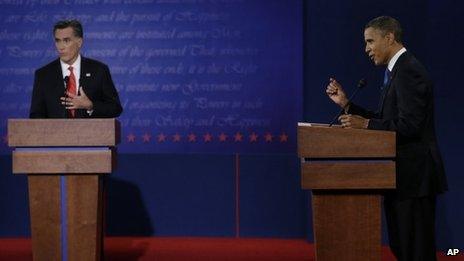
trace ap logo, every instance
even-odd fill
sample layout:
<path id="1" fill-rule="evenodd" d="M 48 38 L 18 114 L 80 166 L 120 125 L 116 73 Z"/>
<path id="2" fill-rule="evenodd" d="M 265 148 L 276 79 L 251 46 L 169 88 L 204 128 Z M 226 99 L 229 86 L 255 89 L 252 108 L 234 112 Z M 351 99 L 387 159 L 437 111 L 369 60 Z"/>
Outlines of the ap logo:
<path id="1" fill-rule="evenodd" d="M 452 248 L 448 249 L 447 253 L 445 254 L 448 256 L 457 256 L 459 254 L 460 250 L 458 249 L 450 249 Z"/>

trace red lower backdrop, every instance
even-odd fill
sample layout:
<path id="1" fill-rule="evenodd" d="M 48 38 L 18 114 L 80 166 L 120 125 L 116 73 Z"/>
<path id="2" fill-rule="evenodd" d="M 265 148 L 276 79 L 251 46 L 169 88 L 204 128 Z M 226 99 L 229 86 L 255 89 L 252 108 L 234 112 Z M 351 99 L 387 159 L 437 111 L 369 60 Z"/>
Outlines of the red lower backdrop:
<path id="1" fill-rule="evenodd" d="M 155 238 L 151 237 L 141 238 L 129 237 L 105 238 L 105 260 L 114 261 L 146 261 L 150 260 L 163 261 L 255 261 L 310 261 L 315 260 L 314 253 L 314 245 L 302 239 L 256 239 L 234 238 L 182 238 L 160 237 Z M 0 260 L 11 261 L 28 261 L 32 260 L 31 239 L 16 239 L 4 238 L 0 240 Z M 382 261 L 394 261 L 395 259 L 387 247 L 383 247 L 382 256 Z M 438 261 L 459 261 L 464 260 L 464 256 L 454 257 L 446 257 L 443 253 L 439 253 Z M 339 260 L 343 260 L 342 256 Z"/>

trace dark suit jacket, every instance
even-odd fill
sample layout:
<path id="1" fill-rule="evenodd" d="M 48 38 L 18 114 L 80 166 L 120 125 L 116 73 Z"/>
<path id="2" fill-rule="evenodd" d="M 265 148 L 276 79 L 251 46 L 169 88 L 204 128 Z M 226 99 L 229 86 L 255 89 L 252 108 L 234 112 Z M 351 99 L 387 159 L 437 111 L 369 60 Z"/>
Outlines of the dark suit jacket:
<path id="1" fill-rule="evenodd" d="M 81 71 L 79 84 L 93 103 L 93 112 L 90 117 L 85 110 L 76 110 L 76 118 L 108 118 L 117 117 L 121 114 L 122 109 L 116 89 L 113 83 L 109 69 L 106 65 L 98 61 L 81 57 Z M 67 113 L 65 107 L 61 104 L 60 97 L 64 96 L 65 87 L 60 62 L 58 58 L 52 62 L 35 71 L 35 75 L 30 112 L 30 118 L 67 118 Z"/>
<path id="2" fill-rule="evenodd" d="M 436 140 L 434 121 L 433 84 L 424 66 L 409 52 L 405 52 L 399 58 L 393 68 L 389 82 L 385 88 L 377 112 L 368 111 L 352 103 L 348 113 L 357 114 L 370 119 L 368 129 L 396 131 L 397 136 L 397 156 L 396 160 L 397 176 L 397 191 L 399 198 L 418 197 L 440 193 L 447 189 L 447 184 L 443 164 Z"/>

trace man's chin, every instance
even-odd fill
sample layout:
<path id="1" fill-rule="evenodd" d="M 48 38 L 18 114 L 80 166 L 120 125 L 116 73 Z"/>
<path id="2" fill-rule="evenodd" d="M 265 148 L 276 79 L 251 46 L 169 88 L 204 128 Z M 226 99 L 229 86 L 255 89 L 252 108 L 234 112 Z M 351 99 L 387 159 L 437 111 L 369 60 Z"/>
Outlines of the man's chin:
<path id="1" fill-rule="evenodd" d="M 69 58 L 67 57 L 60 56 L 60 60 L 65 63 L 68 63 L 69 62 Z"/>

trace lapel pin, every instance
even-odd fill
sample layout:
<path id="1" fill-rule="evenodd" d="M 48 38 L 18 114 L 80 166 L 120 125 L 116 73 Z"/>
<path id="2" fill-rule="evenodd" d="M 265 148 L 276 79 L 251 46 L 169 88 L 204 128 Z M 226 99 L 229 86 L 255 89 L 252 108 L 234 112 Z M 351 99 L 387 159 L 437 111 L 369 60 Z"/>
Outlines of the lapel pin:
<path id="1" fill-rule="evenodd" d="M 86 77 L 90 77 L 92 75 L 90 73 L 86 73 Z"/>

